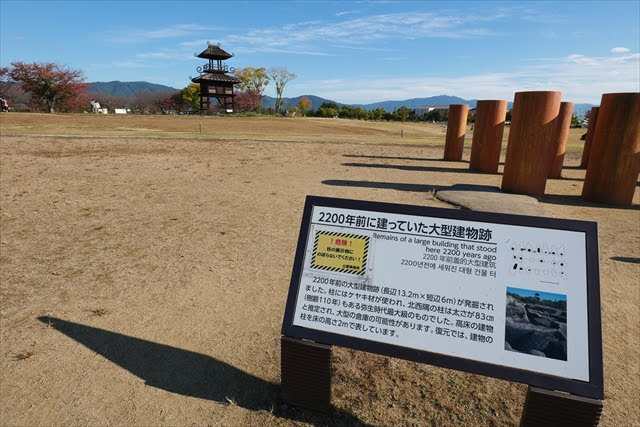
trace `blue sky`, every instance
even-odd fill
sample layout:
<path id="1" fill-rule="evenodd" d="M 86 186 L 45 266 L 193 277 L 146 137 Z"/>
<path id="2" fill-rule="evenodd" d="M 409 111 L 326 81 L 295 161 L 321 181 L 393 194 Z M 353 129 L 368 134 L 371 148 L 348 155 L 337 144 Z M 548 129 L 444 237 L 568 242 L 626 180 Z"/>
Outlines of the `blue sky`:
<path id="1" fill-rule="evenodd" d="M 453 94 L 466 99 L 513 99 L 514 92 L 528 90 L 561 90 L 565 101 L 599 104 L 602 93 L 640 91 L 640 0 L 615 2 L 579 1 L 530 2 L 362 1 L 221 2 L 157 1 L 132 2 L 116 1 L 0 1 L 0 65 L 7 66 L 13 61 L 52 61 L 83 70 L 88 81 L 147 81 L 182 89 L 204 61 L 194 57 L 209 41 L 236 55 L 226 63 L 235 68 L 284 66 L 299 76 L 286 86 L 284 96 L 311 94 L 346 103 L 364 103 Z M 275 94 L 271 84 L 265 93 Z"/>

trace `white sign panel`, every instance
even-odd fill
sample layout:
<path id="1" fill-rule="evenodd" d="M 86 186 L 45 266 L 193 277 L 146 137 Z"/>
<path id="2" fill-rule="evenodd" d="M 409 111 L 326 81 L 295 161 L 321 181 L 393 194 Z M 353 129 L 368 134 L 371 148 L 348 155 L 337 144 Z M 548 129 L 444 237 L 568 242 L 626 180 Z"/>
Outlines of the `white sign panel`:
<path id="1" fill-rule="evenodd" d="M 299 327 L 503 366 L 581 381 L 589 382 L 589 343 L 587 301 L 586 233 L 573 231 L 359 210 L 314 205 L 312 210 L 300 281 L 291 323 Z"/>

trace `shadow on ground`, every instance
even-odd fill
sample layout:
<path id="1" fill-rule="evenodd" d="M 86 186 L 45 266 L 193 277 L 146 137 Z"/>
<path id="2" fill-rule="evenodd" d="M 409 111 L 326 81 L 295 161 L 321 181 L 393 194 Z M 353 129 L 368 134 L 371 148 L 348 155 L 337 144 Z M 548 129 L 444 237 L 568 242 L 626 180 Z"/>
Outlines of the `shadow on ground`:
<path id="1" fill-rule="evenodd" d="M 423 161 L 441 161 L 439 162 L 446 161 L 442 157 L 438 158 L 431 158 L 409 157 L 382 156 L 381 156 L 348 154 L 346 154 L 342 157 L 355 158 L 381 159 L 400 160 Z M 469 163 L 469 161 L 465 160 L 461 160 L 460 163 Z"/>
<path id="2" fill-rule="evenodd" d="M 389 189 L 401 191 L 416 192 L 424 192 L 439 191 L 448 187 L 444 186 L 416 184 L 402 183 L 378 182 L 350 180 L 326 180 L 321 183 L 325 185 L 336 186 L 370 188 Z"/>
<path id="3" fill-rule="evenodd" d="M 359 163 L 343 163 L 342 166 L 351 167 L 364 167 L 373 168 L 392 169 L 423 172 L 440 172 L 463 173 L 483 174 L 490 175 L 497 175 L 472 170 L 463 167 L 458 168 L 427 166 L 403 165 L 375 164 Z"/>
<path id="4" fill-rule="evenodd" d="M 577 206 L 599 208 L 629 210 L 640 210 L 640 205 L 617 205 L 600 203 L 584 200 L 581 196 L 550 194 L 545 194 L 544 196 L 538 198 L 539 202 L 549 204 L 572 206 Z"/>
<path id="5" fill-rule="evenodd" d="M 612 260 L 622 262 L 636 264 L 640 264 L 640 258 L 634 257 L 622 257 L 617 256 L 609 258 Z"/>
<path id="6" fill-rule="evenodd" d="M 351 414 L 334 409 L 333 413 L 327 415 L 281 406 L 279 399 L 280 389 L 279 385 L 258 378 L 210 356 L 109 331 L 52 317 L 37 317 L 41 322 L 50 326 L 140 378 L 148 385 L 178 394 L 225 403 L 233 403 L 248 410 L 271 412 L 274 416 L 291 420 L 323 425 L 365 425 L 359 419 Z"/>

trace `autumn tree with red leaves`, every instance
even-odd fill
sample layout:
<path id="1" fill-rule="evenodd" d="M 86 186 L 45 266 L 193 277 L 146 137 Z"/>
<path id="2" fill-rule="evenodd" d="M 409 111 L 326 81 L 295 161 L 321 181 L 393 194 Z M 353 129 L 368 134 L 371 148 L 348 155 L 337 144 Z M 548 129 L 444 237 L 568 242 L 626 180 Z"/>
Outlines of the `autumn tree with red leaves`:
<path id="1" fill-rule="evenodd" d="M 261 101 L 262 95 L 256 91 L 252 90 L 247 90 L 245 91 L 236 93 L 235 99 L 234 101 L 236 110 L 243 112 L 250 112 L 258 109 L 261 105 Z"/>
<path id="2" fill-rule="evenodd" d="M 312 102 L 305 96 L 306 97 L 302 97 L 296 105 L 298 109 L 299 109 L 303 116 L 306 116 L 307 112 L 312 109 Z"/>
<path id="3" fill-rule="evenodd" d="M 44 107 L 52 114 L 55 108 L 62 110 L 73 110 L 84 104 L 88 84 L 84 82 L 85 77 L 81 70 L 76 70 L 54 63 L 37 63 L 12 62 L 9 74 L 13 81 L 18 82 L 23 90 L 31 95 L 33 101 Z"/>
<path id="4" fill-rule="evenodd" d="M 267 71 L 264 67 L 259 68 L 247 67 L 234 70 L 234 75 L 241 81 L 237 85 L 241 92 L 236 97 L 235 103 L 237 108 L 242 111 L 252 111 L 261 107 L 261 103 L 264 95 L 264 91 L 270 80 Z"/>

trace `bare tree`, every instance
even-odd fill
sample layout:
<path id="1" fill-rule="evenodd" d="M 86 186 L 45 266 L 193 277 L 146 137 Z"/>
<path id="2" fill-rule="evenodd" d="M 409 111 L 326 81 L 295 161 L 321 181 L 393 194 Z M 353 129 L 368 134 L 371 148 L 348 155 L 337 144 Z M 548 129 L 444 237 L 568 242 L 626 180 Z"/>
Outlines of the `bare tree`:
<path id="1" fill-rule="evenodd" d="M 283 92 L 286 85 L 290 80 L 295 79 L 297 75 L 288 71 L 286 68 L 287 67 L 280 66 L 269 68 L 268 73 L 269 76 L 274 83 L 276 87 L 276 114 L 278 114 L 282 105 L 284 104 L 282 97 Z"/>

